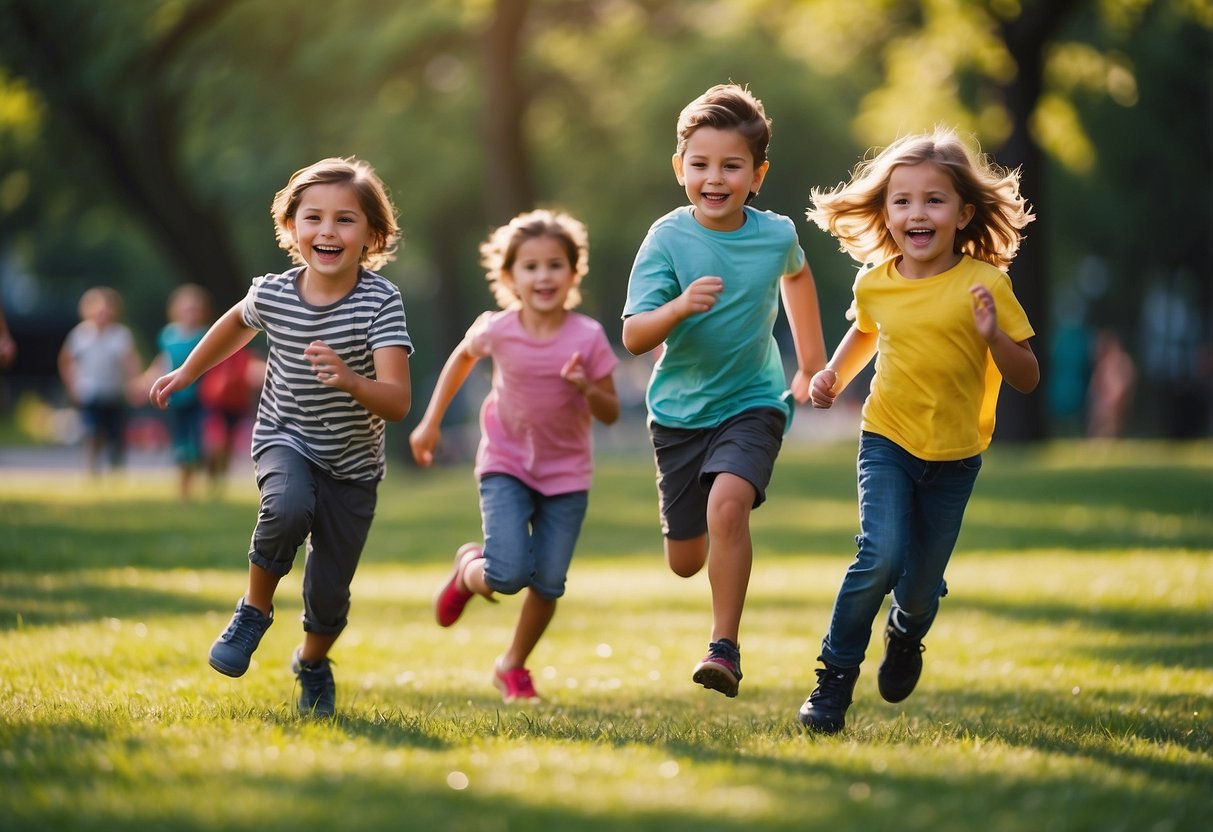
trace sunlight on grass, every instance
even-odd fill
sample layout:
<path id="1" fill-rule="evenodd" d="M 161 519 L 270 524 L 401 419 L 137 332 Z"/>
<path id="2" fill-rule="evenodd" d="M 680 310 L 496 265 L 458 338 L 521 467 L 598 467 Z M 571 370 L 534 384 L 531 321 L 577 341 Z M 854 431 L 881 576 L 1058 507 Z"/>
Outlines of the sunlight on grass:
<path id="1" fill-rule="evenodd" d="M 167 473 L 95 491 L 67 476 L 0 480 L 0 783 L 0 825 L 6 830 L 217 829 L 687 830 L 970 830 L 978 817 L 984 830 L 1196 830 L 1213 811 L 1213 522 L 1207 498 L 1211 470 L 1187 461 L 1211 458 L 1204 446 L 1178 451 L 1153 446 L 1117 448 L 1100 467 L 1082 449 L 1056 448 L 988 463 L 948 576 L 949 591 L 926 645 L 924 678 L 912 698 L 892 706 L 875 689 L 880 640 L 875 638 L 841 736 L 803 736 L 795 712 L 814 684 L 815 657 L 854 544 L 853 448 L 790 449 L 768 504 L 755 514 L 755 563 L 742 636 L 745 676 L 735 701 L 704 691 L 688 679 L 711 634 L 707 574 L 679 580 L 662 563 L 649 459 L 615 459 L 601 472 L 565 599 L 531 666 L 544 703 L 505 707 L 488 679 L 492 663 L 509 639 L 519 599 L 472 603 L 457 626 L 443 630 L 432 622 L 431 600 L 458 542 L 477 532 L 475 486 L 466 467 L 421 473 L 404 469 L 382 487 L 379 515 L 355 584 L 350 626 L 334 649 L 340 717 L 319 723 L 295 715 L 289 657 L 301 637 L 298 567 L 280 585 L 275 620 L 245 677 L 230 680 L 206 667 L 206 652 L 242 590 L 256 493 L 234 486 L 225 499 L 178 505 Z M 1170 481 L 1173 493 L 1145 493 Z"/>

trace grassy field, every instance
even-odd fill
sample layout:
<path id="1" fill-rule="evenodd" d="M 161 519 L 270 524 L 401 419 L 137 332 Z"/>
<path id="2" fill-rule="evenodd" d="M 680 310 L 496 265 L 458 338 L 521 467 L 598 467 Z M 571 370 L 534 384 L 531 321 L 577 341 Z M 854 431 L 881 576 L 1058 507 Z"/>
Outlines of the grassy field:
<path id="1" fill-rule="evenodd" d="M 845 733 L 835 737 L 805 736 L 794 715 L 814 683 L 815 656 L 855 535 L 853 443 L 785 451 L 767 505 L 755 515 L 756 566 L 743 631 L 745 680 L 735 701 L 693 686 L 688 675 L 707 644 L 710 618 L 706 577 L 678 580 L 661 563 L 650 462 L 643 454 L 602 459 L 567 597 L 531 664 L 545 703 L 527 708 L 504 707 L 489 682 L 489 667 L 509 635 L 518 599 L 474 604 L 450 631 L 433 625 L 430 603 L 455 547 L 479 529 L 474 485 L 467 467 L 422 473 L 398 463 L 382 487 L 378 518 L 355 584 L 351 625 L 335 649 L 339 718 L 317 722 L 295 716 L 288 660 L 300 636 L 299 569 L 281 585 L 275 623 L 246 676 L 234 681 L 209 670 L 204 656 L 244 587 L 246 545 L 257 507 L 251 483 L 233 483 L 225 499 L 179 504 L 167 470 L 90 484 L 77 474 L 0 469 L 0 830 L 126 830 L 603 830 L 1084 830 L 1150 832 L 1208 829 L 1213 797 L 1213 444 L 1002 447 L 989 453 L 949 575 L 950 592 L 927 642 L 925 677 L 913 697 L 898 705 L 883 703 L 875 689 L 875 660 L 865 664 Z"/>

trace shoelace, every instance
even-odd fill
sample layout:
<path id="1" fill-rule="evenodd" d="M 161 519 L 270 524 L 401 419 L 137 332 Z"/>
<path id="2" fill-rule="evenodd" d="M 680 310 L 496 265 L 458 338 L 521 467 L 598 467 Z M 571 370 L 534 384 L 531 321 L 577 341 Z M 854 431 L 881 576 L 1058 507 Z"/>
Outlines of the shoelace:
<path id="1" fill-rule="evenodd" d="M 260 613 L 254 613 L 242 608 L 239 614 L 232 619 L 222 639 L 247 652 L 251 652 L 256 645 L 260 632 L 264 632 L 265 625 L 254 616 Z"/>
<path id="2" fill-rule="evenodd" d="M 826 705 L 831 707 L 840 708 L 849 703 L 847 700 L 848 686 L 845 672 L 823 668 L 818 668 L 816 672 L 818 679 L 818 685 L 809 698 L 815 704 Z"/>

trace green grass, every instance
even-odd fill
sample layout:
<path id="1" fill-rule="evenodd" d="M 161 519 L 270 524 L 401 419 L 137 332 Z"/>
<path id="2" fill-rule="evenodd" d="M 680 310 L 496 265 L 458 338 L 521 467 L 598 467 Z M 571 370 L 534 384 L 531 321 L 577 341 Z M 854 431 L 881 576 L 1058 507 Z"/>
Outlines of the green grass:
<path id="1" fill-rule="evenodd" d="M 299 569 L 280 585 L 277 616 L 247 676 L 233 681 L 207 668 L 204 655 L 242 590 L 257 495 L 249 482 L 234 482 L 226 499 L 179 505 L 169 472 L 133 475 L 97 487 L 73 473 L 0 471 L 0 828 L 7 830 L 377 829 L 492 830 L 972 830 L 1195 830 L 1213 815 L 1213 444 L 1056 445 L 992 450 L 972 501 L 918 691 L 899 706 L 883 702 L 875 690 L 875 660 L 866 664 L 843 735 L 806 737 L 795 725 L 795 712 L 814 684 L 815 658 L 855 532 L 853 444 L 786 449 L 766 506 L 754 515 L 755 571 L 744 622 L 745 679 L 736 701 L 696 688 L 688 674 L 706 645 L 710 620 L 707 578 L 677 579 L 661 563 L 651 462 L 642 454 L 603 459 L 565 601 L 531 665 L 546 703 L 525 708 L 504 707 L 488 682 L 489 667 L 509 635 L 518 600 L 477 604 L 449 631 L 432 624 L 430 601 L 456 547 L 479 529 L 474 485 L 467 467 L 422 473 L 397 463 L 382 488 L 378 517 L 355 584 L 351 623 L 335 650 L 340 718 L 319 723 L 295 716 L 287 661 L 300 636 Z"/>

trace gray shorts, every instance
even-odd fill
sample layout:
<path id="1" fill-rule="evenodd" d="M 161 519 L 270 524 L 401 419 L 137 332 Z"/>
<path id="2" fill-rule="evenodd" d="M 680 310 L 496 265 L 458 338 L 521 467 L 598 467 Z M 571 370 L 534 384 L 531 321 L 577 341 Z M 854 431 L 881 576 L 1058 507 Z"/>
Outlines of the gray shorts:
<path id="1" fill-rule="evenodd" d="M 670 428 L 654 423 L 650 423 L 650 436 L 654 448 L 663 535 L 674 540 L 684 540 L 699 537 L 707 532 L 707 503 L 710 489 L 717 473 L 729 473 L 747 480 L 755 489 L 754 509 L 762 504 L 782 442 L 787 417 L 785 411 L 765 407 L 744 411 L 713 428 L 693 429 Z"/>

